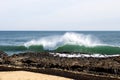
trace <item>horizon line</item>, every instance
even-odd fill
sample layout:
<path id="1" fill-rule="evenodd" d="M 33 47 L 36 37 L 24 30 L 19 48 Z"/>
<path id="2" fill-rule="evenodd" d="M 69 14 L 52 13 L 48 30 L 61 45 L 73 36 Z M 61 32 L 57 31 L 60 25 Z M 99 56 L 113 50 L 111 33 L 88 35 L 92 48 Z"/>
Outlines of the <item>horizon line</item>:
<path id="1" fill-rule="evenodd" d="M 0 30 L 1 31 L 120 31 L 120 30 Z"/>

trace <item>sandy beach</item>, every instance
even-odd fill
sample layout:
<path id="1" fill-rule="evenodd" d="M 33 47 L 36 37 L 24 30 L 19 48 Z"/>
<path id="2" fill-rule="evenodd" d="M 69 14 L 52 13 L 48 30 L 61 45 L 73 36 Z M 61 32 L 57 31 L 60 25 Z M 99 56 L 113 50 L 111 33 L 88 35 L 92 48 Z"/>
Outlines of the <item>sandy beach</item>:
<path id="1" fill-rule="evenodd" d="M 23 71 L 10 71 L 8 72 L 0 72 L 0 80 L 72 80 L 68 78 L 61 77 L 50 75 L 38 73 L 31 72 Z"/>

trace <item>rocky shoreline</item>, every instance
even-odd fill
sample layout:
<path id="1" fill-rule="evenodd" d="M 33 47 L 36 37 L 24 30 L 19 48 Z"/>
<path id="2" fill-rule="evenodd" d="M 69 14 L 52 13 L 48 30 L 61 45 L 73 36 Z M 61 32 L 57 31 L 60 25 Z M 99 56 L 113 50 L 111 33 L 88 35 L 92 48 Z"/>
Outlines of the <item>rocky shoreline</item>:
<path id="1" fill-rule="evenodd" d="M 42 73 L 55 75 L 60 76 L 66 77 L 74 79 L 77 79 L 88 80 L 92 78 L 92 80 L 102 80 L 100 79 L 107 80 L 120 80 L 120 56 L 113 57 L 101 58 L 86 57 L 74 58 L 61 57 L 57 56 L 53 56 L 53 55 L 46 52 L 42 53 L 34 52 L 28 52 L 24 53 L 14 54 L 10 56 L 9 56 L 5 53 L 2 51 L 0 51 L 0 71 L 10 71 L 23 70 L 27 71 L 38 72 Z"/>

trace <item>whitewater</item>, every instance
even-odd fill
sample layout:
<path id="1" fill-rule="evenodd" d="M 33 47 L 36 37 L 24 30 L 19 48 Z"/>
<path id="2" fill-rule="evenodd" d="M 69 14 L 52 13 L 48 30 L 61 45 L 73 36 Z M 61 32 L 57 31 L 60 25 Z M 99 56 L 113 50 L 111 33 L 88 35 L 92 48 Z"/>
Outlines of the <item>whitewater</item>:
<path id="1" fill-rule="evenodd" d="M 88 35 L 80 34 L 71 32 L 67 32 L 63 35 L 57 35 L 45 37 L 43 37 L 37 40 L 32 40 L 28 42 L 24 43 L 24 46 L 28 47 L 34 45 L 41 45 L 45 48 L 43 49 L 50 50 L 54 50 L 61 46 L 68 45 L 77 45 L 89 47 L 93 47 L 102 45 L 106 45 L 102 43 L 101 44 L 100 40 L 95 37 L 96 36 Z"/>

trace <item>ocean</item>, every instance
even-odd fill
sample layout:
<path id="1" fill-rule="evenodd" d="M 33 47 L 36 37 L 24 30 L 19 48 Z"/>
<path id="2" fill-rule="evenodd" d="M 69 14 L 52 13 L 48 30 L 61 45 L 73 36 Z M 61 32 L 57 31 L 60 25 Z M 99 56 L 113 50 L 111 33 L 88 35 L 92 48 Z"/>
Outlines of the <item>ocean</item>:
<path id="1" fill-rule="evenodd" d="M 5 52 L 9 54 L 9 55 L 14 54 L 15 54 L 23 52 L 44 52 L 61 53 L 72 53 L 76 54 L 76 55 L 81 53 L 83 54 L 106 55 L 119 55 L 120 53 L 120 31 L 0 31 L 0 50 Z"/>

